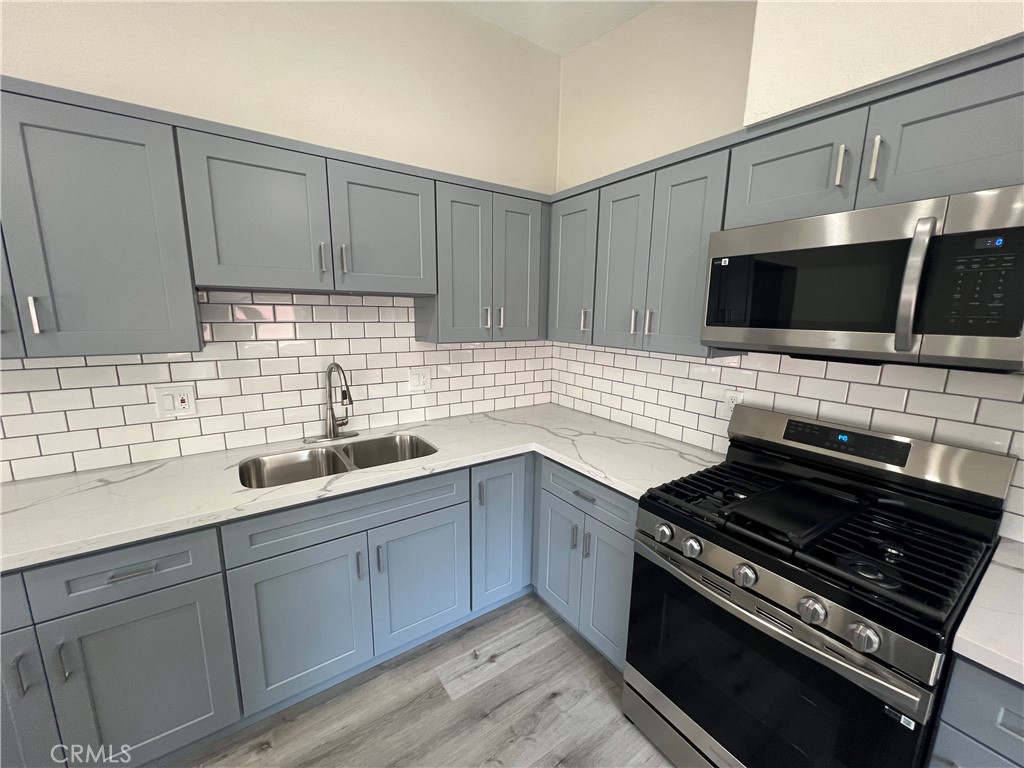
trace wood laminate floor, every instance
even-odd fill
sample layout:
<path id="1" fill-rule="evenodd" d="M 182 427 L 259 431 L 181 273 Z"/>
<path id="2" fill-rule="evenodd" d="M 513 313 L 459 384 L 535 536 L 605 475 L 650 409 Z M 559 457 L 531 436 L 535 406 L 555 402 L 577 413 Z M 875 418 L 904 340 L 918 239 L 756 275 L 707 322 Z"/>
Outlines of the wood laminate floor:
<path id="1" fill-rule="evenodd" d="M 662 755 L 620 712 L 621 675 L 536 597 L 531 594 L 359 676 L 211 746 L 188 762 L 192 765 L 223 768 L 327 766 L 668 766 Z"/>

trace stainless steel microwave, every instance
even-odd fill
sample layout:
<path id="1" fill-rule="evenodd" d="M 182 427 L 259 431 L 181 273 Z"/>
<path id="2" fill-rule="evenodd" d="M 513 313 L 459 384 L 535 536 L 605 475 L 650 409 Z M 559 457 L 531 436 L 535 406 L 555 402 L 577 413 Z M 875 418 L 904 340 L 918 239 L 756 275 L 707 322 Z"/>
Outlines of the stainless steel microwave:
<path id="1" fill-rule="evenodd" d="M 1004 371 L 1024 371 L 1024 187 L 1016 186 L 716 232 L 710 237 L 707 303 L 701 337 L 703 344 L 720 349 L 771 351 L 803 356 L 897 362 Z"/>

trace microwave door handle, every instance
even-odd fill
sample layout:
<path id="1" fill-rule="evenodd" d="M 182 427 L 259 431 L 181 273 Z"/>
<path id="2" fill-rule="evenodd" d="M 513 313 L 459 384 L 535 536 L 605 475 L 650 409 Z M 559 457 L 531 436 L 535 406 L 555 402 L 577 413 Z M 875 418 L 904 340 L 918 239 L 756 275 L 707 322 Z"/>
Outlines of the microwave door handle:
<path id="1" fill-rule="evenodd" d="M 934 217 L 926 217 L 918 220 L 911 241 L 900 291 L 895 330 L 895 351 L 912 351 L 913 345 L 913 328 L 920 284 L 925 260 L 931 237 L 935 234 L 938 220 Z"/>

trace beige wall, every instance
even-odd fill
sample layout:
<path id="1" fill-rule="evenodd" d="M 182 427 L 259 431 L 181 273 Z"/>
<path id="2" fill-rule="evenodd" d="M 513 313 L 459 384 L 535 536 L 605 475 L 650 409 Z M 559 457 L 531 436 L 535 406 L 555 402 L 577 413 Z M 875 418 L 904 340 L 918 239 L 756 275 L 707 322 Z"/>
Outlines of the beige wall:
<path id="1" fill-rule="evenodd" d="M 557 140 L 559 56 L 443 3 L 2 3 L 2 69 L 6 74 L 365 154 L 538 191 L 553 191 Z"/>
<path id="2" fill-rule="evenodd" d="M 742 125 L 755 7 L 753 2 L 665 2 L 640 15 L 620 27 L 563 57 L 561 71 L 561 106 L 557 185 L 563 189 L 738 129 Z"/>
<path id="3" fill-rule="evenodd" d="M 750 124 L 925 65 L 1011 35 L 1024 31 L 1024 6 L 1017 0 L 1010 2 L 967 0 L 936 2 L 928 0 L 896 2 L 873 2 L 866 0 L 831 0 L 820 2 L 784 0 L 758 0 L 744 122 Z"/>

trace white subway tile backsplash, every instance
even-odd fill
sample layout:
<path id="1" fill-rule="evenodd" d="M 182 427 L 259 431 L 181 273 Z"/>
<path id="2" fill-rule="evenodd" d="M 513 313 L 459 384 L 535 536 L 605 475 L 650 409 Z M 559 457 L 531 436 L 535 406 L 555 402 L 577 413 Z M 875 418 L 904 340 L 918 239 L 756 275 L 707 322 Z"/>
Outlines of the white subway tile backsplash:
<path id="1" fill-rule="evenodd" d="M 948 371 L 944 369 L 897 365 L 887 365 L 883 367 L 880 383 L 884 385 L 912 389 L 942 392 L 945 386 Z"/>
<path id="2" fill-rule="evenodd" d="M 901 411 L 905 408 L 908 392 L 904 389 L 885 387 L 854 383 L 850 385 L 847 402 L 851 404 L 896 411 Z"/>
<path id="3" fill-rule="evenodd" d="M 116 386 L 120 383 L 117 374 L 117 368 L 112 366 L 89 367 L 60 369 L 59 373 L 61 386 L 64 389 L 91 387 Z"/>
<path id="4" fill-rule="evenodd" d="M 977 410 L 979 401 L 975 398 L 919 391 L 910 391 L 906 410 L 911 413 L 942 418 L 946 418 L 969 422 L 974 420 Z"/>
<path id="5" fill-rule="evenodd" d="M 56 369 L 40 369 L 38 370 L 5 370 L 0 377 L 0 392 L 34 392 L 42 390 L 56 390 L 62 388 Z"/>
<path id="6" fill-rule="evenodd" d="M 119 446 L 94 450 L 75 452 L 74 457 L 74 466 L 77 471 L 83 471 L 127 464 L 131 462 L 128 446 Z M 62 454 L 68 456 L 73 454 Z"/>
<path id="7" fill-rule="evenodd" d="M 999 429 L 987 426 L 951 421 L 940 419 L 937 423 L 933 439 L 938 442 L 950 443 L 967 447 L 1003 454 L 1008 453 L 1012 432 L 1008 429 Z"/>
<path id="8" fill-rule="evenodd" d="M 803 378 L 800 382 L 798 393 L 802 397 L 839 402 L 845 402 L 849 391 L 849 384 L 843 381 L 829 379 Z"/>
<path id="9" fill-rule="evenodd" d="M 876 384 L 880 381 L 881 366 L 828 361 L 826 374 L 828 378 L 853 382 Z"/>
<path id="10" fill-rule="evenodd" d="M 870 424 L 872 413 L 871 409 L 863 407 L 831 402 L 822 401 L 819 406 L 818 419 L 868 428 Z"/>
<path id="11" fill-rule="evenodd" d="M 32 414 L 9 416 L 3 416 L 2 422 L 5 437 L 14 437 L 67 431 L 67 420 L 64 412 L 50 412 L 52 413 Z"/>
<path id="12" fill-rule="evenodd" d="M 52 411 L 67 411 L 93 408 L 92 394 L 90 389 L 65 389 L 63 390 L 50 390 L 31 393 L 31 408 L 36 413 Z"/>
<path id="13" fill-rule="evenodd" d="M 11 462 L 13 478 L 17 480 L 26 479 L 70 472 L 75 470 L 75 465 L 72 454 L 67 453 L 50 456 L 45 456 L 33 458 L 16 459 Z"/>
<path id="14" fill-rule="evenodd" d="M 978 397 L 1019 402 L 1024 398 L 1024 375 L 995 375 L 983 373 L 953 370 L 949 372 L 945 392 L 953 394 L 959 394 Z"/>
<path id="15" fill-rule="evenodd" d="M 904 413 L 881 410 L 876 410 L 872 418 L 871 429 L 878 431 L 904 436 L 921 438 L 931 440 L 933 436 L 936 422 L 934 418 L 927 417 Z"/>

